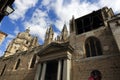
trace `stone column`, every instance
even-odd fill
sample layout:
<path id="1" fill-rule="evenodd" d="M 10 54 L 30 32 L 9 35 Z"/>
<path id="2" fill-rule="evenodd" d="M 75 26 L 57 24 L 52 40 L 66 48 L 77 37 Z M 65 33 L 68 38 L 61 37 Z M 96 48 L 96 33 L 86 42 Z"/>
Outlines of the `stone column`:
<path id="1" fill-rule="evenodd" d="M 41 71 L 41 67 L 42 69 L 41 64 L 38 64 L 35 76 L 35 79 L 33 80 L 39 80 L 40 75 Z"/>
<path id="2" fill-rule="evenodd" d="M 61 80 L 61 74 L 62 62 L 61 60 L 58 61 L 58 65 L 57 76 L 57 80 Z"/>
<path id="3" fill-rule="evenodd" d="M 45 76 L 46 70 L 46 63 L 43 63 L 43 66 L 41 75 L 40 80 L 45 80 Z"/>
<path id="4" fill-rule="evenodd" d="M 71 60 L 67 59 L 64 60 L 63 73 L 63 80 L 70 80 L 70 76 L 71 68 Z"/>

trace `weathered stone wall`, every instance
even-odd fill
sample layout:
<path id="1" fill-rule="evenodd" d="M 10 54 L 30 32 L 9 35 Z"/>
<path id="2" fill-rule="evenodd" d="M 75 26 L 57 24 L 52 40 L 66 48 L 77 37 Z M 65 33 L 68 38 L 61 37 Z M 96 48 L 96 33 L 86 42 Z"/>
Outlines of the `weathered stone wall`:
<path id="1" fill-rule="evenodd" d="M 75 50 L 75 52 L 73 53 L 79 54 L 79 57 L 82 58 L 86 57 L 85 47 L 85 43 L 86 39 L 90 37 L 94 37 L 98 38 L 101 44 L 103 54 L 105 55 L 114 54 L 118 53 L 119 51 L 115 40 L 110 29 L 108 28 L 110 27 L 105 26 L 101 26 L 101 27 L 95 30 L 94 30 L 84 33 L 77 35 L 76 36 L 75 32 L 71 33 L 70 39 L 70 43 L 71 45 Z"/>
<path id="2" fill-rule="evenodd" d="M 119 37 L 119 36 L 115 34 L 115 36 L 112 32 L 110 27 L 108 26 L 110 25 L 105 25 L 107 26 L 102 26 L 94 30 L 77 35 L 76 36 L 76 32 L 74 29 L 74 31 L 70 33 L 70 44 L 75 50 L 74 49 L 74 54 L 72 54 L 72 63 L 71 76 L 71 80 L 88 80 L 88 76 L 89 77 L 91 72 L 96 69 L 100 71 L 102 74 L 102 80 L 120 80 L 120 54 L 118 46 L 118 43 L 120 42 L 116 42 L 116 40 L 117 38 L 117 41 L 120 41 L 118 37 Z M 103 55 L 99 56 L 90 57 L 86 57 L 85 45 L 85 41 L 90 37 L 96 37 L 100 41 L 102 49 Z"/>
<path id="3" fill-rule="evenodd" d="M 35 68 L 29 68 L 30 62 L 33 57 L 34 53 L 35 54 L 34 50 L 32 51 L 28 51 L 18 54 L 20 53 L 16 53 L 19 55 L 15 55 L 1 59 L 0 60 L 0 75 L 2 71 L 5 64 L 6 64 L 6 67 L 3 73 L 0 77 L 0 80 L 34 80 L 34 78 L 36 70 L 36 63 L 34 67 Z M 19 58 L 20 60 L 20 64 L 18 68 L 18 69 L 15 70 L 14 68 L 16 63 Z M 37 59 L 38 61 L 38 58 Z"/>
<path id="4" fill-rule="evenodd" d="M 96 69 L 100 71 L 102 75 L 102 80 L 120 80 L 120 54 L 115 54 L 117 55 L 108 55 L 110 56 L 105 55 L 93 57 L 82 59 L 77 60 L 73 60 L 72 68 L 71 72 L 72 70 L 71 74 L 72 72 L 71 76 L 72 74 L 71 80 L 88 80 L 89 77 L 91 72 Z"/>
<path id="5" fill-rule="evenodd" d="M 120 50 L 120 14 L 118 15 L 117 15 L 114 19 L 109 22 L 109 25 L 113 34 L 119 48 L 119 52 Z"/>

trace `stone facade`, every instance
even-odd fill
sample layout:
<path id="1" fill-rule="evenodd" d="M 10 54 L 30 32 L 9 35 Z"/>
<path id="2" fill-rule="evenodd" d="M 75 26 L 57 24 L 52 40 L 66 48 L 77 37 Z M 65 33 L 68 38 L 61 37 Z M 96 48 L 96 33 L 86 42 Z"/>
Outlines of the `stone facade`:
<path id="1" fill-rule="evenodd" d="M 6 52 L 5 50 L 5 55 L 4 56 L 6 57 L 11 55 L 15 55 L 14 54 L 19 52 L 29 50 L 27 49 L 33 48 L 37 46 L 39 46 L 37 37 L 32 37 L 29 32 L 31 31 L 28 29 L 27 28 L 25 32 L 18 33 L 17 37 L 10 42 L 8 46 Z"/>
<path id="2" fill-rule="evenodd" d="M 23 52 L 9 56 L 1 58 L 0 61 L 0 65 L 1 63 L 0 68 L 0 80 L 34 80 L 34 78 L 36 70 L 36 65 L 35 65 L 37 62 L 39 58 L 36 56 L 36 52 L 33 50 L 29 50 L 24 52 Z M 40 50 L 41 46 L 40 45 L 38 48 L 34 48 L 37 50 L 39 48 Z M 19 60 L 19 65 L 18 63 Z M 34 57 L 35 56 L 37 57 Z"/>
<path id="3" fill-rule="evenodd" d="M 76 19 L 75 20 L 73 15 L 73 17 L 70 21 L 70 26 L 69 24 L 70 30 L 70 34 L 68 37 L 68 31 L 66 25 L 64 25 L 63 29 L 60 35 L 59 35 L 53 40 L 54 33 L 52 27 L 52 25 L 48 30 L 47 28 L 44 44 L 42 45 L 32 47 L 34 48 L 29 48 L 25 51 L 21 52 L 21 51 L 11 55 L 12 56 L 5 56 L 0 58 L 0 69 L 0 80 L 88 80 L 88 77 L 89 79 L 91 73 L 94 73 L 94 77 L 97 78 L 103 78 L 99 80 L 120 80 L 120 54 L 119 49 L 120 51 L 119 36 L 119 28 L 120 14 L 116 15 L 115 16 L 111 9 L 107 9 L 109 8 L 105 7 L 101 9 L 100 9 L 82 17 Z"/>
<path id="4" fill-rule="evenodd" d="M 6 36 L 7 38 L 7 34 L 1 31 L 0 32 L 0 45 L 2 43 L 5 38 Z"/>

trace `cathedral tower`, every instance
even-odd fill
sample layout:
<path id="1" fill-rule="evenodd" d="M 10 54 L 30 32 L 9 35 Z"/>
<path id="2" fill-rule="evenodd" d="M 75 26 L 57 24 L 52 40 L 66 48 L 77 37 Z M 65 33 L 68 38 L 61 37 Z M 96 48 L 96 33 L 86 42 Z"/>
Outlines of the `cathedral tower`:
<path id="1" fill-rule="evenodd" d="M 18 33 L 17 37 L 10 42 L 5 52 L 5 56 L 4 54 L 5 57 L 15 54 L 15 53 L 28 50 L 30 48 L 32 48 L 39 45 L 37 41 L 38 41 L 36 37 L 31 36 L 29 32 L 30 32 L 30 31 L 29 27 L 28 30 L 27 28 L 25 32 Z"/>

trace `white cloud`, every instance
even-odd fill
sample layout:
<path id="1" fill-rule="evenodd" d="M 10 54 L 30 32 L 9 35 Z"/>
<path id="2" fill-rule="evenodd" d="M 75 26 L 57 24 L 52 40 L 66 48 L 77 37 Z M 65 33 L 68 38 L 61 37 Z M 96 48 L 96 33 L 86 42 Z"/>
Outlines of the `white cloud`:
<path id="1" fill-rule="evenodd" d="M 48 15 L 46 11 L 41 11 L 40 9 L 36 9 L 36 10 L 32 16 L 32 18 L 28 21 L 27 21 L 24 23 L 25 27 L 25 28 L 30 27 L 30 32 L 35 35 L 39 36 L 40 39 L 44 40 L 44 36 L 47 28 L 49 24 L 50 26 L 51 22 L 49 19 Z"/>
<path id="2" fill-rule="evenodd" d="M 52 8 L 52 6 L 56 5 L 54 4 L 56 0 L 42 0 L 41 4 L 43 4 L 40 6 L 45 6 L 46 7 L 48 11 Z"/>
<path id="3" fill-rule="evenodd" d="M 54 0 L 56 1 L 52 0 L 54 1 L 48 0 L 50 1 L 44 0 L 43 0 L 42 5 L 46 7 L 48 8 L 46 9 L 52 9 L 54 11 L 58 18 L 55 23 L 54 23 L 59 30 L 61 30 L 63 26 L 64 23 L 68 24 L 66 25 L 69 26 L 68 23 L 69 25 L 69 20 L 71 19 L 72 15 L 76 16 L 74 17 L 77 18 L 84 15 L 89 13 L 93 11 L 103 7 L 106 6 L 113 8 L 114 11 L 116 12 L 120 11 L 120 10 L 119 6 L 120 2 L 119 0 L 113 0 L 115 1 L 111 0 L 100 0 L 97 2 L 96 0 L 96 3 L 91 3 L 85 0 L 81 2 L 80 0 L 66 0 L 68 1 L 64 0 Z"/>
<path id="4" fill-rule="evenodd" d="M 5 38 L 11 39 L 15 38 L 15 36 L 10 34 Z"/>
<path id="5" fill-rule="evenodd" d="M 57 16 L 58 18 L 55 23 L 54 23 L 59 30 L 61 30 L 63 27 L 64 23 L 68 24 L 66 25 L 69 26 L 68 23 L 69 25 L 69 21 L 71 18 L 73 14 L 75 17 L 76 18 L 84 15 L 91 12 L 92 11 L 98 9 L 98 8 L 95 4 L 91 4 L 88 2 L 81 2 L 78 0 L 73 0 L 69 2 L 64 0 L 57 0 L 51 3 L 52 2 L 47 3 L 46 4 L 44 0 L 43 1 L 43 5 L 47 7 L 51 7 L 52 10 L 53 8 L 53 10 Z M 66 3 L 65 5 L 64 3 L 65 1 Z M 67 4 L 67 2 L 68 2 L 70 4 Z M 49 4 L 50 3 L 52 4 Z M 48 4 L 50 5 L 47 5 Z"/>
<path id="6" fill-rule="evenodd" d="M 120 6 L 119 8 L 120 2 L 120 0 L 113 0 L 115 1 L 111 0 L 100 0 L 98 4 L 102 7 L 105 6 L 111 7 L 114 11 L 114 12 L 118 12 L 116 13 L 120 12 Z"/>
<path id="7" fill-rule="evenodd" d="M 18 26 L 17 26 L 14 31 L 15 34 L 17 35 L 20 31 Z"/>
<path id="8" fill-rule="evenodd" d="M 34 11 L 32 16 L 30 20 L 23 23 L 25 27 L 26 28 L 30 27 L 31 32 L 33 35 L 37 35 L 42 40 L 44 40 L 44 37 L 47 27 L 49 27 L 50 24 L 54 24 L 58 30 L 62 30 L 64 23 L 68 24 L 67 25 L 68 30 L 69 28 L 69 21 L 72 17 L 72 15 L 74 15 L 76 19 L 77 18 L 84 15 L 89 13 L 93 11 L 94 10 L 96 10 L 105 6 L 111 7 L 115 13 L 116 13 L 120 12 L 120 6 L 119 8 L 120 0 L 99 0 L 93 3 L 91 3 L 86 0 L 42 0 L 42 1 L 39 6 L 37 6 L 38 8 Z M 25 14 L 30 8 L 35 7 L 37 2 L 40 2 L 37 0 L 15 0 L 14 4 L 15 8 L 14 14 L 13 12 L 9 17 L 13 20 L 17 20 L 21 18 L 23 19 L 25 18 Z M 2 46 L 8 47 L 7 46 L 11 39 L 15 38 L 15 36 L 10 34 L 7 36 L 7 40 L 4 41 Z M 52 21 L 48 15 L 48 13 L 51 9 L 55 14 L 57 17 L 58 18 L 54 21 Z M 16 35 L 19 31 L 19 28 L 17 26 L 14 32 Z M 39 9 L 43 7 L 46 8 L 44 11 Z M 55 32 L 55 37 L 60 33 L 56 32 Z M 2 47 L 1 46 L 0 52 L 2 51 Z"/>
<path id="9" fill-rule="evenodd" d="M 48 6 L 53 2 L 56 0 L 43 0 L 42 3 L 42 5 L 47 6 Z"/>
<path id="10" fill-rule="evenodd" d="M 25 16 L 25 14 L 28 10 L 29 9 L 32 7 L 36 6 L 34 5 L 39 1 L 37 0 L 15 0 L 14 4 L 15 6 L 15 10 L 10 16 L 10 17 L 12 20 L 16 20 L 20 18 L 24 18 Z"/>
<path id="11" fill-rule="evenodd" d="M 99 0 L 99 1 L 95 3 L 91 3 L 85 0 L 81 2 L 80 0 L 66 0 L 68 1 L 64 0 L 42 0 L 40 7 L 41 8 L 43 7 L 47 9 L 46 11 L 43 11 L 39 9 L 39 6 L 33 14 L 32 18 L 28 21 L 27 21 L 24 23 L 26 27 L 31 27 L 31 33 L 34 34 L 39 35 L 40 39 L 44 40 L 44 36 L 46 31 L 46 29 L 48 26 L 48 25 L 52 23 L 55 24 L 56 28 L 60 30 L 62 30 L 64 23 L 68 24 L 67 25 L 68 30 L 69 28 L 69 21 L 72 17 L 72 15 L 74 15 L 76 19 L 77 18 L 84 15 L 89 13 L 95 10 L 99 10 L 98 9 L 103 7 L 106 6 L 113 8 L 114 11 L 116 12 L 120 11 L 120 10 L 119 6 L 120 2 L 119 0 L 113 0 L 115 1 L 109 0 Z M 54 21 L 50 20 L 49 16 L 48 15 L 49 10 L 55 11 L 54 12 L 57 17 L 56 21 Z M 57 34 L 59 33 L 55 32 L 55 36 L 57 36 Z"/>
<path id="12" fill-rule="evenodd" d="M 84 15 L 89 13 L 102 7 L 107 6 L 115 8 L 115 9 L 113 10 L 118 11 L 117 7 L 116 9 L 117 6 L 119 8 L 117 4 L 116 7 L 114 6 L 112 5 L 114 5 L 118 2 L 120 1 L 116 0 L 115 0 L 113 4 L 111 5 L 109 4 L 113 3 L 111 1 L 113 0 L 109 0 L 103 1 L 105 0 L 100 0 L 99 2 L 95 3 L 91 3 L 86 1 L 86 0 L 81 2 L 80 0 L 66 0 L 68 1 L 62 0 L 43 0 L 40 6 L 44 6 L 47 10 L 47 11 L 41 11 L 43 10 L 37 9 L 36 10 L 33 15 L 30 21 L 26 22 L 25 21 L 25 26 L 31 26 L 31 33 L 34 34 L 39 34 L 39 36 L 43 41 L 45 32 L 47 26 L 49 26 L 47 25 L 51 23 L 55 24 L 56 28 L 60 30 L 62 30 L 64 23 L 66 23 L 69 30 L 69 20 L 71 19 L 72 15 L 76 16 L 74 17 L 77 18 Z M 48 10 L 53 10 L 57 17 L 57 20 L 54 22 L 50 20 L 47 12 L 48 11 L 50 11 Z"/>
<path id="13" fill-rule="evenodd" d="M 25 21 L 24 24 L 25 28 L 31 27 L 30 28 L 31 32 L 33 35 L 37 35 L 42 40 L 44 40 L 44 37 L 47 27 L 49 27 L 50 24 L 54 24 L 55 25 L 57 29 L 61 30 L 63 27 L 64 23 L 68 24 L 67 25 L 68 30 L 69 28 L 69 21 L 72 17 L 72 15 L 74 15 L 76 19 L 77 18 L 84 15 L 89 13 L 93 11 L 94 10 L 96 10 L 105 6 L 111 7 L 115 13 L 116 13 L 120 12 L 119 3 L 120 5 L 120 0 L 98 0 L 98 2 L 96 1 L 95 3 L 91 3 L 85 0 L 42 0 L 42 1 L 36 10 L 34 11 L 32 16 L 30 20 L 29 21 Z M 10 18 L 13 20 L 18 20 L 20 18 L 24 19 L 25 17 L 25 13 L 31 8 L 35 6 L 38 1 L 39 0 L 15 0 L 14 4 L 15 6 L 15 12 L 10 15 Z M 57 17 L 58 18 L 54 21 L 52 21 L 48 15 L 48 13 L 51 9 L 54 12 Z M 11 39 L 15 38 L 15 36 L 10 34 L 9 34 L 7 38 L 7 42 L 3 43 L 4 46 L 8 46 L 7 45 Z M 16 35 L 19 31 L 19 28 L 17 27 L 14 32 Z M 43 11 L 39 9 L 43 7 L 47 9 Z M 60 33 L 56 32 L 55 32 L 55 37 Z M 1 53 L 1 48 L 0 51 Z"/>

